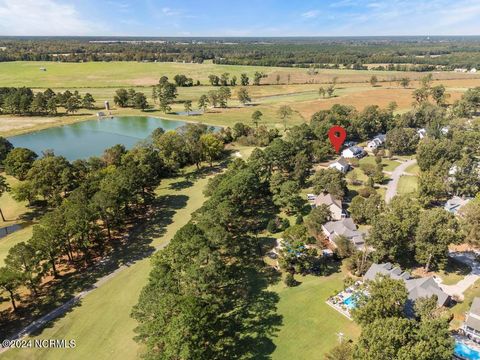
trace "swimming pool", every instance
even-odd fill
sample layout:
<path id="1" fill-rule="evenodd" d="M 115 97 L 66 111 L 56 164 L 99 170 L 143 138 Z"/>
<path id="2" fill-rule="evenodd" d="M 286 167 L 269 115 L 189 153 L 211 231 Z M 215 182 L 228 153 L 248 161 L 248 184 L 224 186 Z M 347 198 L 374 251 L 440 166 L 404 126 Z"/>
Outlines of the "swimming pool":
<path id="1" fill-rule="evenodd" d="M 350 296 L 346 298 L 343 300 L 343 304 L 345 304 L 349 310 L 354 309 L 356 306 L 356 302 L 354 296 L 355 295 L 350 295 Z"/>
<path id="2" fill-rule="evenodd" d="M 467 346 L 466 344 L 462 342 L 456 341 L 455 343 L 454 354 L 464 359 L 471 360 L 480 360 L 480 352 L 475 349 L 472 348 Z"/>

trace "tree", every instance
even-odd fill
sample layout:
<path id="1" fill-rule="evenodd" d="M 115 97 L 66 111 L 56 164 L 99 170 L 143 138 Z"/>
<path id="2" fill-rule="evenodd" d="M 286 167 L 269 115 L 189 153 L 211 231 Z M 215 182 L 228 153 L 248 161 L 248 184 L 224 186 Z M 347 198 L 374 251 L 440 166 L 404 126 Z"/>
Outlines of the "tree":
<path id="1" fill-rule="evenodd" d="M 444 85 L 439 85 L 432 87 L 430 90 L 430 94 L 438 106 L 442 106 L 445 105 L 445 101 L 447 97 L 446 90 Z"/>
<path id="2" fill-rule="evenodd" d="M 254 73 L 254 85 L 260 85 L 260 82 L 263 77 L 264 77 L 266 76 L 262 73 L 257 71 L 257 72 Z"/>
<path id="3" fill-rule="evenodd" d="M 287 272 L 285 276 L 284 282 L 287 287 L 293 287 L 297 285 L 297 281 L 295 280 L 294 275 L 288 272 Z"/>
<path id="4" fill-rule="evenodd" d="M 73 113 L 77 112 L 80 107 L 81 103 L 79 99 L 77 97 L 73 96 L 72 96 L 68 98 L 65 108 L 67 113 Z"/>
<path id="5" fill-rule="evenodd" d="M 187 114 L 188 116 L 192 110 L 192 101 L 190 100 L 186 100 L 184 103 L 184 110 Z"/>
<path id="6" fill-rule="evenodd" d="M 82 101 L 82 107 L 86 109 L 93 109 L 95 105 L 95 100 L 91 94 L 90 93 L 86 93 L 83 98 Z"/>
<path id="7" fill-rule="evenodd" d="M 318 239 L 323 233 L 322 225 L 331 220 L 331 212 L 327 205 L 323 204 L 319 206 L 312 209 L 310 213 L 305 219 L 305 225 L 312 236 Z"/>
<path id="8" fill-rule="evenodd" d="M 236 86 L 237 80 L 237 79 L 236 75 L 233 75 L 231 79 L 230 84 L 232 86 Z"/>
<path id="9" fill-rule="evenodd" d="M 480 244 L 480 197 L 477 197 L 468 203 L 459 210 L 459 216 L 461 228 L 465 236 L 466 241 L 470 244 L 479 248 Z M 1 181 L 0 183 L 0 193 L 1 191 Z"/>
<path id="10" fill-rule="evenodd" d="M 400 128 L 396 127 L 388 131 L 386 135 L 386 146 L 393 154 L 402 155 L 410 155 L 415 153 L 417 145 L 419 141 L 419 137 L 416 130 L 411 128 Z"/>
<path id="11" fill-rule="evenodd" d="M 293 214 L 298 213 L 301 209 L 303 205 L 303 199 L 300 197 L 299 192 L 300 189 L 298 183 L 292 180 L 287 180 L 282 183 L 276 188 L 272 189 L 273 195 L 273 202 L 278 206 L 285 209 L 289 214 Z"/>
<path id="12" fill-rule="evenodd" d="M 421 172 L 419 177 L 418 184 L 418 198 L 423 206 L 429 206 L 435 203 L 439 203 L 443 201 L 447 198 L 448 194 L 448 178 L 443 168 L 437 165 L 432 168 L 428 170 Z"/>
<path id="13" fill-rule="evenodd" d="M 6 180 L 6 178 L 1 175 L 0 176 L 0 198 L 1 198 L 3 194 L 11 190 Z M 6 220 L 2 211 L 1 206 L 0 209 L 0 215 L 1 219 L 5 222 Z"/>
<path id="14" fill-rule="evenodd" d="M 15 291 L 20 287 L 21 283 L 20 279 L 20 275 L 17 271 L 13 271 L 9 268 L 3 266 L 0 270 L 0 289 L 4 290 L 4 291 L 8 292 L 12 306 L 14 311 L 17 311 L 16 301 L 15 303 L 16 296 Z"/>
<path id="15" fill-rule="evenodd" d="M 211 90 L 207 92 L 208 100 L 209 104 L 215 108 L 218 104 L 219 100 L 219 92 L 214 90 Z"/>
<path id="16" fill-rule="evenodd" d="M 141 92 L 136 92 L 138 93 L 135 93 L 133 101 L 133 107 L 137 109 L 146 110 L 144 109 L 148 108 L 148 103 L 145 95 Z"/>
<path id="17" fill-rule="evenodd" d="M 12 144 L 5 138 L 0 136 L 0 164 L 2 164 L 4 160 L 7 156 L 10 151 L 14 148 Z"/>
<path id="18" fill-rule="evenodd" d="M 375 321 L 382 320 L 386 321 L 390 317 L 403 317 L 405 305 L 408 298 L 408 293 L 403 280 L 397 280 L 385 275 L 377 275 L 375 280 L 368 282 L 368 296 L 364 294 L 359 294 L 356 303 L 357 305 L 352 312 L 353 318 L 357 322 L 363 326 L 374 323 Z"/>
<path id="19" fill-rule="evenodd" d="M 380 195 L 375 193 L 367 198 L 358 195 L 353 198 L 348 209 L 350 214 L 352 218 L 356 223 L 365 224 L 370 224 L 376 216 L 382 212 L 384 208 L 384 203 Z"/>
<path id="20" fill-rule="evenodd" d="M 334 238 L 335 246 L 336 244 L 335 252 L 338 257 L 342 259 L 347 258 L 353 255 L 356 251 L 355 247 L 351 240 L 345 236 L 343 235 L 339 235 Z"/>
<path id="21" fill-rule="evenodd" d="M 418 105 L 420 105 L 428 101 L 429 93 L 428 89 L 421 87 L 423 88 L 415 89 L 412 95 Z"/>
<path id="22" fill-rule="evenodd" d="M 329 98 L 331 98 L 334 94 L 335 89 L 335 85 L 334 84 L 327 86 L 326 92 Z"/>
<path id="23" fill-rule="evenodd" d="M 246 73 L 242 73 L 241 76 L 241 85 L 244 86 L 248 86 L 249 84 L 249 79 Z"/>
<path id="24" fill-rule="evenodd" d="M 225 86 L 222 86 L 218 91 L 218 101 L 220 105 L 220 107 L 225 108 L 227 107 L 227 103 L 228 101 L 231 97 L 231 92 L 229 88 Z"/>
<path id="25" fill-rule="evenodd" d="M 326 94 L 326 91 L 324 87 L 320 87 L 318 91 L 319 96 L 320 96 L 324 98 L 325 98 Z"/>
<path id="26" fill-rule="evenodd" d="M 277 113 L 278 117 L 283 121 L 284 125 L 284 129 L 286 132 L 287 128 L 287 122 L 288 120 L 291 116 L 293 112 L 293 111 L 290 106 L 286 105 L 282 105 L 278 110 Z"/>
<path id="27" fill-rule="evenodd" d="M 377 85 L 378 81 L 378 79 L 376 75 L 372 75 L 369 81 L 372 87 L 375 87 Z"/>
<path id="28" fill-rule="evenodd" d="M 320 169 L 314 176 L 312 180 L 313 187 L 315 193 L 319 194 L 324 192 L 329 193 L 333 196 L 337 198 L 343 198 L 347 194 L 348 190 L 345 175 L 337 170 L 333 169 Z"/>
<path id="29" fill-rule="evenodd" d="M 210 134 L 205 134 L 200 137 L 200 139 L 205 159 L 210 163 L 210 166 L 213 166 L 213 161 L 217 159 L 221 156 L 223 149 L 223 143 L 215 134 L 209 133 Z"/>
<path id="30" fill-rule="evenodd" d="M 248 90 L 244 87 L 243 87 L 238 90 L 237 95 L 239 102 L 243 104 L 244 105 L 247 103 L 251 102 L 251 99 L 248 93 Z"/>
<path id="31" fill-rule="evenodd" d="M 427 272 L 431 268 L 437 268 L 444 269 L 447 264 L 448 258 L 448 249 L 449 245 L 459 243 L 461 239 L 458 222 L 453 215 L 441 208 L 433 208 L 420 213 L 419 221 L 415 236 L 415 258 L 419 263 L 424 265 Z"/>
<path id="32" fill-rule="evenodd" d="M 37 296 L 39 291 L 37 289 L 40 282 L 41 273 L 39 266 L 41 258 L 37 257 L 35 250 L 29 243 L 21 242 L 10 248 L 4 262 L 9 270 L 18 273 L 18 278 L 22 284 L 27 286 L 34 295 Z"/>
<path id="33" fill-rule="evenodd" d="M 404 77 L 398 80 L 399 85 L 403 87 L 403 88 L 407 88 L 408 87 L 410 83 L 410 79 L 408 77 Z"/>
<path id="34" fill-rule="evenodd" d="M 420 210 L 420 206 L 408 196 L 395 196 L 382 212 L 371 221 L 372 225 L 367 241 L 370 245 L 375 248 L 375 255 L 379 260 L 384 259 L 388 259 L 392 261 L 407 261 L 412 259 L 413 251 L 413 245 L 412 241 L 416 232 Z"/>
<path id="35" fill-rule="evenodd" d="M 228 86 L 229 84 L 229 76 L 230 74 L 226 72 L 224 73 L 222 73 L 220 77 L 220 82 L 222 86 Z"/>
<path id="36" fill-rule="evenodd" d="M 212 74 L 208 76 L 210 84 L 213 86 L 218 86 L 220 82 L 220 78 L 216 75 Z"/>
<path id="37" fill-rule="evenodd" d="M 30 150 L 25 148 L 15 148 L 9 153 L 4 161 L 5 172 L 9 175 L 11 175 L 22 181 L 26 178 L 27 174 L 36 158 L 38 157 L 37 154 Z"/>
<path id="38" fill-rule="evenodd" d="M 203 94 L 204 95 L 201 95 L 198 101 L 198 108 L 202 110 L 205 112 L 207 108 L 209 103 L 209 99 L 208 99 L 207 95 Z"/>
<path id="39" fill-rule="evenodd" d="M 261 111 L 257 110 L 253 112 L 251 116 L 252 121 L 255 125 L 257 129 L 260 121 L 263 114 Z"/>

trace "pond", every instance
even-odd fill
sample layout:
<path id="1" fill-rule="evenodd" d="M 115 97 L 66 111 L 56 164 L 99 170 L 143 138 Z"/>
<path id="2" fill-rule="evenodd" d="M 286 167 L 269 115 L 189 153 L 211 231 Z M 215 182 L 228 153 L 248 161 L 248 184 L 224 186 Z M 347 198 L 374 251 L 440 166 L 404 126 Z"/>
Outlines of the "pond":
<path id="1" fill-rule="evenodd" d="M 101 155 L 105 149 L 117 144 L 123 144 L 126 148 L 130 148 L 140 141 L 146 139 L 156 128 L 160 127 L 167 131 L 175 129 L 187 123 L 182 121 L 168 120 L 145 116 L 123 116 L 121 117 L 109 117 L 79 122 L 74 124 L 51 128 L 27 134 L 10 137 L 9 140 L 15 147 L 23 147 L 28 148 L 34 151 L 39 155 L 46 150 L 53 150 L 56 155 L 61 155 L 72 161 L 78 159 Z"/>

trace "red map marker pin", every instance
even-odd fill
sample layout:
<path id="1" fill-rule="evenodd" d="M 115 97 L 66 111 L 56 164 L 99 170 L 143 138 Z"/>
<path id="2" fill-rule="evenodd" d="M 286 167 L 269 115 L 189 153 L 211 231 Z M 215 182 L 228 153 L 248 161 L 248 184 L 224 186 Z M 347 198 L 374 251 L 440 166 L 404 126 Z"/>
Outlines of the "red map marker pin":
<path id="1" fill-rule="evenodd" d="M 339 153 L 339 151 L 346 138 L 346 130 L 340 126 L 335 126 L 331 127 L 328 133 L 329 139 L 336 152 Z"/>

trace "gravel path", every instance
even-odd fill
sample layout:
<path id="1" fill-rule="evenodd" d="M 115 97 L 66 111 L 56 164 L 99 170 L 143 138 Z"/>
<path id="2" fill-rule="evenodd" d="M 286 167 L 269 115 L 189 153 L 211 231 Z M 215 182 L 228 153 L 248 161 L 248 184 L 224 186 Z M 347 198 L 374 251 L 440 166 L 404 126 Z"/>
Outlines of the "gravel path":
<path id="1" fill-rule="evenodd" d="M 397 196 L 397 191 L 399 180 L 402 175 L 404 175 L 406 169 L 410 166 L 416 163 L 416 159 L 412 159 L 404 162 L 396 168 L 394 170 L 390 175 L 391 179 L 387 185 L 387 189 L 385 195 L 385 201 L 388 203 L 396 194 Z"/>

